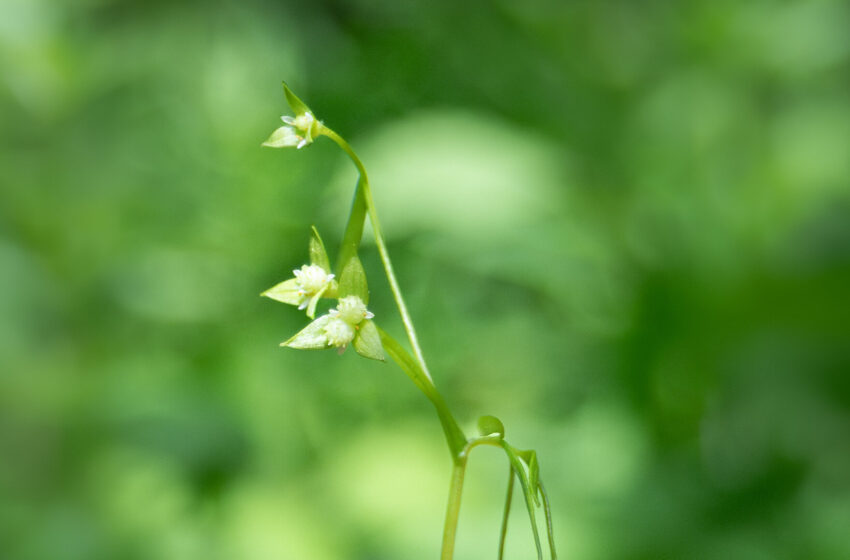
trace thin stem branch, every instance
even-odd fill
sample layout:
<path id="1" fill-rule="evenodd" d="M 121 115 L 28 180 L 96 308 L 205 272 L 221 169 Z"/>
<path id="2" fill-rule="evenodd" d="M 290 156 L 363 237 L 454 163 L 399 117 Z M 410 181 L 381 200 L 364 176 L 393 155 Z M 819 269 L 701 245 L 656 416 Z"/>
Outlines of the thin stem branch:
<path id="1" fill-rule="evenodd" d="M 422 370 L 428 378 L 432 379 L 423 355 L 414 326 L 396 278 L 386 245 L 372 195 L 366 170 L 359 158 L 347 142 L 340 135 L 324 125 L 322 132 L 336 143 L 348 154 L 360 173 L 360 179 L 356 196 L 362 196 L 366 206 L 374 234 L 376 243 L 385 271 L 387 278 L 414 354 Z M 358 204 L 356 197 L 354 204 Z"/>
<path id="2" fill-rule="evenodd" d="M 503 560 L 504 554 L 504 549 L 506 541 L 506 537 L 510 511 L 514 487 L 514 470 L 511 464 L 509 467 L 509 475 L 506 499 L 502 522 L 500 533 L 499 547 L 498 552 L 498 560 Z"/>

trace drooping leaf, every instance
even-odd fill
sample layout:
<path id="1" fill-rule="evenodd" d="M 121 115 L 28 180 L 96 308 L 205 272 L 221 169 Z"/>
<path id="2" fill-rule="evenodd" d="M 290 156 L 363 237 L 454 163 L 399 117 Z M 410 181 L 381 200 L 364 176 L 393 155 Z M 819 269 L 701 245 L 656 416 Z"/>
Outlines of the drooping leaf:
<path id="1" fill-rule="evenodd" d="M 328 347 L 328 342 L 325 328 L 332 317 L 328 315 L 323 315 L 309 324 L 303 329 L 291 338 L 280 345 L 298 349 L 324 349 Z"/>
<path id="2" fill-rule="evenodd" d="M 311 231 L 311 235 L 309 245 L 309 255 L 311 264 L 318 265 L 328 273 L 331 272 L 329 259 L 323 242 L 315 226 L 312 226 Z"/>
<path id="3" fill-rule="evenodd" d="M 519 452 L 509 445 L 506 441 L 502 440 L 501 444 L 507 455 L 520 481 L 525 499 L 527 509 L 537 551 L 538 560 L 543 560 L 543 554 L 536 520 L 535 507 L 535 500 L 533 494 L 537 490 L 531 488 L 528 473 L 524 461 L 519 457 Z"/>
<path id="4" fill-rule="evenodd" d="M 291 305 L 300 305 L 302 297 L 299 293 L 300 288 L 295 277 L 282 282 L 263 292 L 261 295 Z"/>
<path id="5" fill-rule="evenodd" d="M 295 95 L 284 81 L 283 86 L 286 98 L 289 105 L 295 115 L 300 115 L 310 111 L 309 107 Z"/>
<path id="6" fill-rule="evenodd" d="M 364 320 L 357 327 L 358 331 L 352 343 L 354 348 L 357 353 L 367 358 L 381 361 L 385 360 L 383 348 L 378 330 L 375 324 L 370 320 Z"/>
<path id="7" fill-rule="evenodd" d="M 355 254 L 349 260 L 343 268 L 339 282 L 338 295 L 340 299 L 350 295 L 358 296 L 364 303 L 368 305 L 369 299 L 369 294 L 365 271 L 359 258 Z"/>
<path id="8" fill-rule="evenodd" d="M 529 483 L 533 492 L 535 503 L 538 507 L 540 504 L 538 494 L 538 487 L 539 467 L 536 452 L 533 450 L 527 450 L 525 451 L 519 451 L 518 454 L 527 465 L 529 477 Z"/>
<path id="9" fill-rule="evenodd" d="M 544 486 L 542 479 L 538 477 L 538 488 L 542 497 L 547 527 L 547 534 L 550 550 L 551 560 L 557 560 L 557 555 L 555 547 L 553 524 L 549 499 Z"/>

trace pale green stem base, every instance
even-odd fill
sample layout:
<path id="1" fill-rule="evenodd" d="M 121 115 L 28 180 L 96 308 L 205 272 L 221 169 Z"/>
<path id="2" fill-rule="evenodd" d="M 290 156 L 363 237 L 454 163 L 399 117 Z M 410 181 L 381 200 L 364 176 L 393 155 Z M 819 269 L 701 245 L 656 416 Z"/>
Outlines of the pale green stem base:
<path id="1" fill-rule="evenodd" d="M 453 468 L 444 528 L 443 539 L 440 560 L 452 560 L 454 551 L 455 539 L 458 523 L 466 465 L 466 457 L 456 462 Z"/>

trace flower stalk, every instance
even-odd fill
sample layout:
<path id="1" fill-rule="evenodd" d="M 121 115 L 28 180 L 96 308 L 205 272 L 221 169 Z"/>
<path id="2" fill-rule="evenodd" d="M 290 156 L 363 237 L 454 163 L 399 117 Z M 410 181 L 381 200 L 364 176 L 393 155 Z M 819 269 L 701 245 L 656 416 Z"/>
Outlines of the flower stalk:
<path id="1" fill-rule="evenodd" d="M 517 450 L 504 440 L 504 426 L 496 417 L 484 416 L 479 419 L 479 436 L 467 438 L 435 385 L 426 363 L 411 316 L 406 305 L 390 259 L 365 166 L 344 138 L 315 118 L 314 113 L 284 84 L 286 98 L 295 115 L 281 117 L 285 125 L 275 130 L 263 145 L 275 148 L 304 148 L 322 136 L 330 138 L 349 156 L 359 174 L 348 220 L 341 243 L 335 272 L 331 272 L 330 261 L 318 231 L 313 227 L 310 243 L 310 264 L 294 270 L 294 277 L 266 290 L 262 295 L 304 310 L 312 322 L 280 345 L 298 349 L 319 349 L 336 348 L 341 352 L 350 345 L 362 356 L 381 361 L 388 355 L 433 405 L 441 425 L 452 460 L 452 473 L 441 550 L 441 560 L 452 560 L 459 518 L 467 461 L 472 450 L 481 445 L 494 445 L 504 450 L 510 465 L 509 487 L 499 541 L 499 559 L 503 553 L 514 478 L 518 479 L 523 491 L 539 560 L 544 559 L 535 514 L 541 498 L 545 513 L 549 548 L 552 560 L 556 557 L 549 501 L 540 479 L 536 452 Z M 407 336 L 413 355 L 373 321 L 374 315 L 368 309 L 369 293 L 365 272 L 358 256 L 366 217 L 370 220 L 383 268 Z M 321 299 L 337 299 L 337 305 L 319 318 L 314 317 Z"/>

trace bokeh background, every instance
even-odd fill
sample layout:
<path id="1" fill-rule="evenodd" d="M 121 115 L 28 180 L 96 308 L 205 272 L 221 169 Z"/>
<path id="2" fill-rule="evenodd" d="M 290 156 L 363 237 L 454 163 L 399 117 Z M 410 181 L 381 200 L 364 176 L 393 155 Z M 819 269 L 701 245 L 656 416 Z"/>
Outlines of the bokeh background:
<path id="1" fill-rule="evenodd" d="M 563 559 L 850 559 L 850 6 L 841 0 L 801 1 L 364 1 L 0 0 L 0 558 L 6 560 L 189 559 L 436 559 L 451 465 L 432 409 L 398 369 L 345 354 L 278 349 L 305 321 L 294 309 L 257 296 L 305 261 L 309 225 L 316 223 L 334 252 L 357 177 L 343 155 L 326 139 L 300 152 L 259 148 L 287 110 L 279 81 L 285 78 L 325 122 L 348 138 L 367 164 L 398 273 L 436 380 L 466 429 L 482 414 L 498 415 L 518 448 L 537 448 L 554 507 L 557 542 Z M 456 551 L 458 559 L 494 559 L 507 469 L 497 450 L 484 448 L 472 458 Z M 372 244 L 363 248 L 378 321 L 392 332 L 401 333 Z M 533 558 L 531 534 L 517 499 L 508 542 L 509 559 Z"/>

